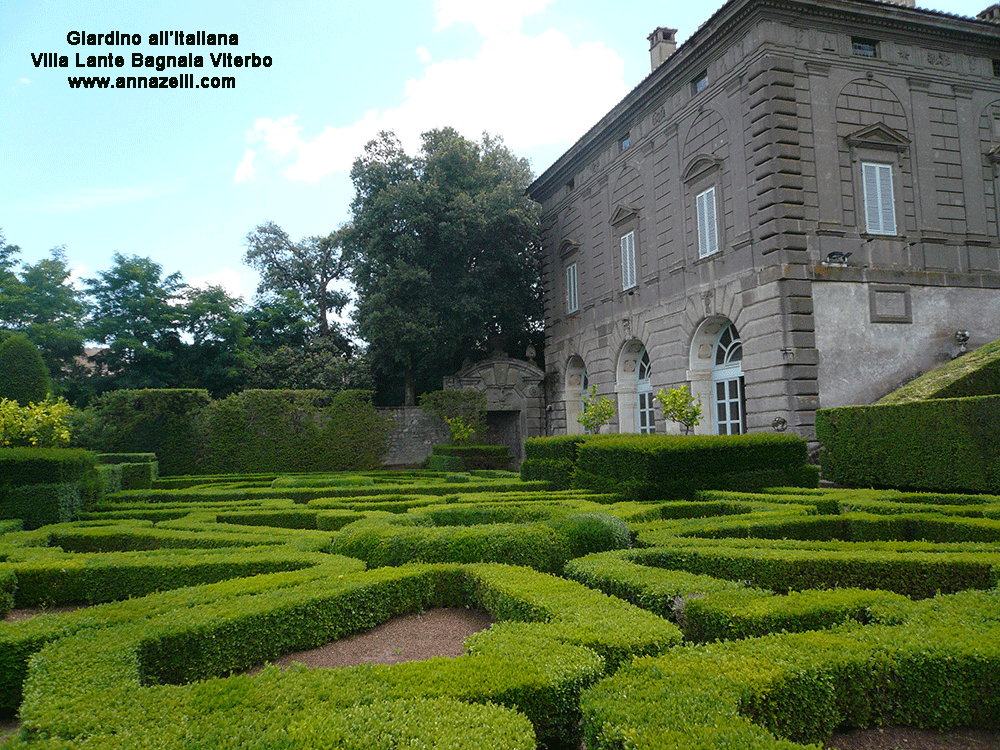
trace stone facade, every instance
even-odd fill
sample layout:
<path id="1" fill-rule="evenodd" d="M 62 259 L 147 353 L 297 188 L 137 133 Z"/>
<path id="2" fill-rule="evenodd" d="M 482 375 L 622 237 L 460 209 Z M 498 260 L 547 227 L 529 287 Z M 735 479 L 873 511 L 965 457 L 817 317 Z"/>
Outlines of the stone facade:
<path id="1" fill-rule="evenodd" d="M 730 0 L 535 182 L 528 192 L 542 204 L 548 379 L 555 384 L 547 430 L 551 434 L 579 432 L 575 416 L 588 385 L 618 398 L 617 431 L 674 431 L 651 404 L 657 389 L 688 384 L 706 407 L 699 433 L 790 429 L 811 439 L 816 408 L 871 402 L 958 351 L 957 335 L 967 331 L 969 349 L 1000 336 L 1000 24 L 986 12 L 976 19 L 866 0 Z"/>
<path id="2" fill-rule="evenodd" d="M 482 362 L 466 366 L 455 376 L 444 379 L 444 390 L 476 390 L 485 394 L 487 407 L 486 423 L 487 427 L 486 444 L 507 445 L 514 459 L 515 467 L 519 467 L 525 452 L 524 444 L 527 438 L 545 435 L 545 395 L 543 385 L 545 373 L 533 363 L 499 355 Z"/>

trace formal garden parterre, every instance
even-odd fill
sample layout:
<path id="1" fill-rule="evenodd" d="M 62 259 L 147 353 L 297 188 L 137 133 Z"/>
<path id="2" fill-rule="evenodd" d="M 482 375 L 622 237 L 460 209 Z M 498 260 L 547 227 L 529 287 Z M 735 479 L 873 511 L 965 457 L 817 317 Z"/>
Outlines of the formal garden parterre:
<path id="1" fill-rule="evenodd" d="M 100 471 L 93 456 L 74 454 L 54 482 L 24 483 L 14 496 L 31 495 L 24 487 L 72 486 L 76 507 L 47 503 L 47 514 L 0 522 L 0 609 L 87 603 L 75 611 L 0 624 L 0 711 L 22 721 L 6 747 L 474 748 L 586 747 L 593 748 L 793 748 L 823 741 L 839 728 L 877 726 L 1000 728 L 1000 496 L 818 488 L 801 440 L 771 436 L 722 441 L 608 438 L 533 440 L 522 476 L 491 470 L 229 475 L 159 478 L 148 455 L 101 459 L 104 466 L 146 465 L 128 472 Z M 437 605 L 486 609 L 497 623 L 466 641 L 467 654 L 457 659 L 312 670 L 246 669 Z M 661 469 L 672 460 L 690 468 L 682 476 Z M 740 472 L 699 470 L 727 463 Z M 125 476 L 141 488 L 117 489 Z"/>

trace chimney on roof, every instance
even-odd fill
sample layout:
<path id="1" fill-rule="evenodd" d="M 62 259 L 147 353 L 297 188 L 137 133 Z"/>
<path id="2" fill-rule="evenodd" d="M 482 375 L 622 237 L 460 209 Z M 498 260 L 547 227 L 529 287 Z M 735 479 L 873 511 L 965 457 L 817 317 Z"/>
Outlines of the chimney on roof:
<path id="1" fill-rule="evenodd" d="M 647 37 L 650 43 L 650 52 L 651 70 L 655 70 L 667 60 L 676 50 L 677 45 L 675 38 L 677 30 L 663 27 L 659 27 Z"/>
<path id="2" fill-rule="evenodd" d="M 994 4 L 976 15 L 978 19 L 986 21 L 991 21 L 995 23 L 1000 23 L 1000 4 Z"/>

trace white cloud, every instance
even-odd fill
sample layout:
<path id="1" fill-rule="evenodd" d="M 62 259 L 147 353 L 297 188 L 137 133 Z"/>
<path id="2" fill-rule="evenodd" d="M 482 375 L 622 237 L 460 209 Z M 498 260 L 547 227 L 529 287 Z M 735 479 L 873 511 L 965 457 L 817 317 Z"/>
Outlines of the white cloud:
<path id="1" fill-rule="evenodd" d="M 19 83 L 23 84 L 24 85 L 29 85 L 31 84 L 31 80 L 27 77 L 23 77 L 19 79 Z"/>
<path id="2" fill-rule="evenodd" d="M 275 120 L 263 118 L 256 121 L 253 129 L 249 135 L 249 140 L 253 142 L 263 140 L 270 150 L 282 156 L 286 155 L 297 147 L 301 128 L 295 124 L 297 118 L 294 114 Z"/>
<path id="3" fill-rule="evenodd" d="M 226 267 L 216 272 L 191 278 L 187 282 L 190 286 L 204 289 L 210 286 L 218 286 L 224 288 L 231 297 L 240 297 L 247 299 L 245 291 L 248 285 L 248 281 L 239 271 Z M 256 286 L 255 281 L 249 286 Z"/>
<path id="4" fill-rule="evenodd" d="M 305 138 L 295 116 L 257 120 L 251 134 L 251 142 L 263 141 L 271 157 L 294 160 L 284 173 L 289 179 L 314 183 L 331 173 L 348 171 L 365 144 L 381 130 L 393 130 L 411 152 L 419 147 L 419 134 L 435 127 L 452 126 L 467 137 L 478 139 L 484 131 L 501 136 L 516 153 L 538 146 L 572 143 L 627 93 L 622 58 L 601 43 L 586 43 L 575 47 L 564 33 L 551 29 L 534 37 L 510 33 L 488 37 L 474 57 L 430 63 L 421 77 L 407 81 L 404 100 L 397 108 L 366 112 L 363 118 L 345 127 L 328 126 L 314 139 Z"/>
<path id="5" fill-rule="evenodd" d="M 524 16 L 541 14 L 552 0 L 504 0 L 500 2 L 493 0 L 434 0 L 434 10 L 437 29 L 443 29 L 457 23 L 469 23 L 475 26 L 479 34 L 485 37 L 519 31 Z"/>
<path id="6" fill-rule="evenodd" d="M 426 64 L 430 62 L 432 58 L 428 50 L 423 46 L 419 46 L 416 50 L 416 54 L 417 58 L 422 64 Z"/>
<path id="7" fill-rule="evenodd" d="M 256 171 L 253 163 L 256 153 L 253 149 L 247 148 L 234 176 L 234 183 L 237 184 L 248 181 L 253 180 L 255 176 Z"/>

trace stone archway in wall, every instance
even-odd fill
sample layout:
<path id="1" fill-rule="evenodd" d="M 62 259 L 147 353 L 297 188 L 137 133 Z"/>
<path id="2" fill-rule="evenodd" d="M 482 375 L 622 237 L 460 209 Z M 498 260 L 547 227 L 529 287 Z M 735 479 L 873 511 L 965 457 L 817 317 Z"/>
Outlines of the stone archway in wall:
<path id="1" fill-rule="evenodd" d="M 692 396 L 701 401 L 703 417 L 700 425 L 694 429 L 696 434 L 738 434 L 746 432 L 746 404 L 742 363 L 742 344 L 738 330 L 732 320 L 722 316 L 709 316 L 700 323 L 691 342 L 689 366 L 687 378 L 691 385 Z"/>
<path id="2" fill-rule="evenodd" d="M 563 395 L 563 401 L 565 406 L 566 434 L 572 435 L 585 433 L 584 427 L 577 419 L 583 407 L 583 400 L 589 391 L 589 381 L 584 360 L 579 355 L 575 355 L 567 361 Z"/>
<path id="3" fill-rule="evenodd" d="M 617 404 L 619 433 L 640 433 L 640 414 L 639 403 L 641 382 L 649 384 L 648 372 L 643 373 L 646 350 L 645 345 L 639 339 L 631 339 L 625 343 L 619 354 L 616 375 Z M 642 373 L 647 376 L 643 382 L 639 377 Z M 645 388 L 641 394 L 646 395 Z"/>
<path id="4" fill-rule="evenodd" d="M 507 445 L 515 459 L 515 468 L 519 466 L 524 457 L 524 443 L 527 438 L 543 436 L 545 412 L 544 392 L 542 382 L 545 376 L 544 372 L 532 363 L 503 356 L 498 356 L 466 367 L 453 377 L 444 378 L 444 390 L 476 390 L 485 394 L 487 405 L 487 444 Z"/>

